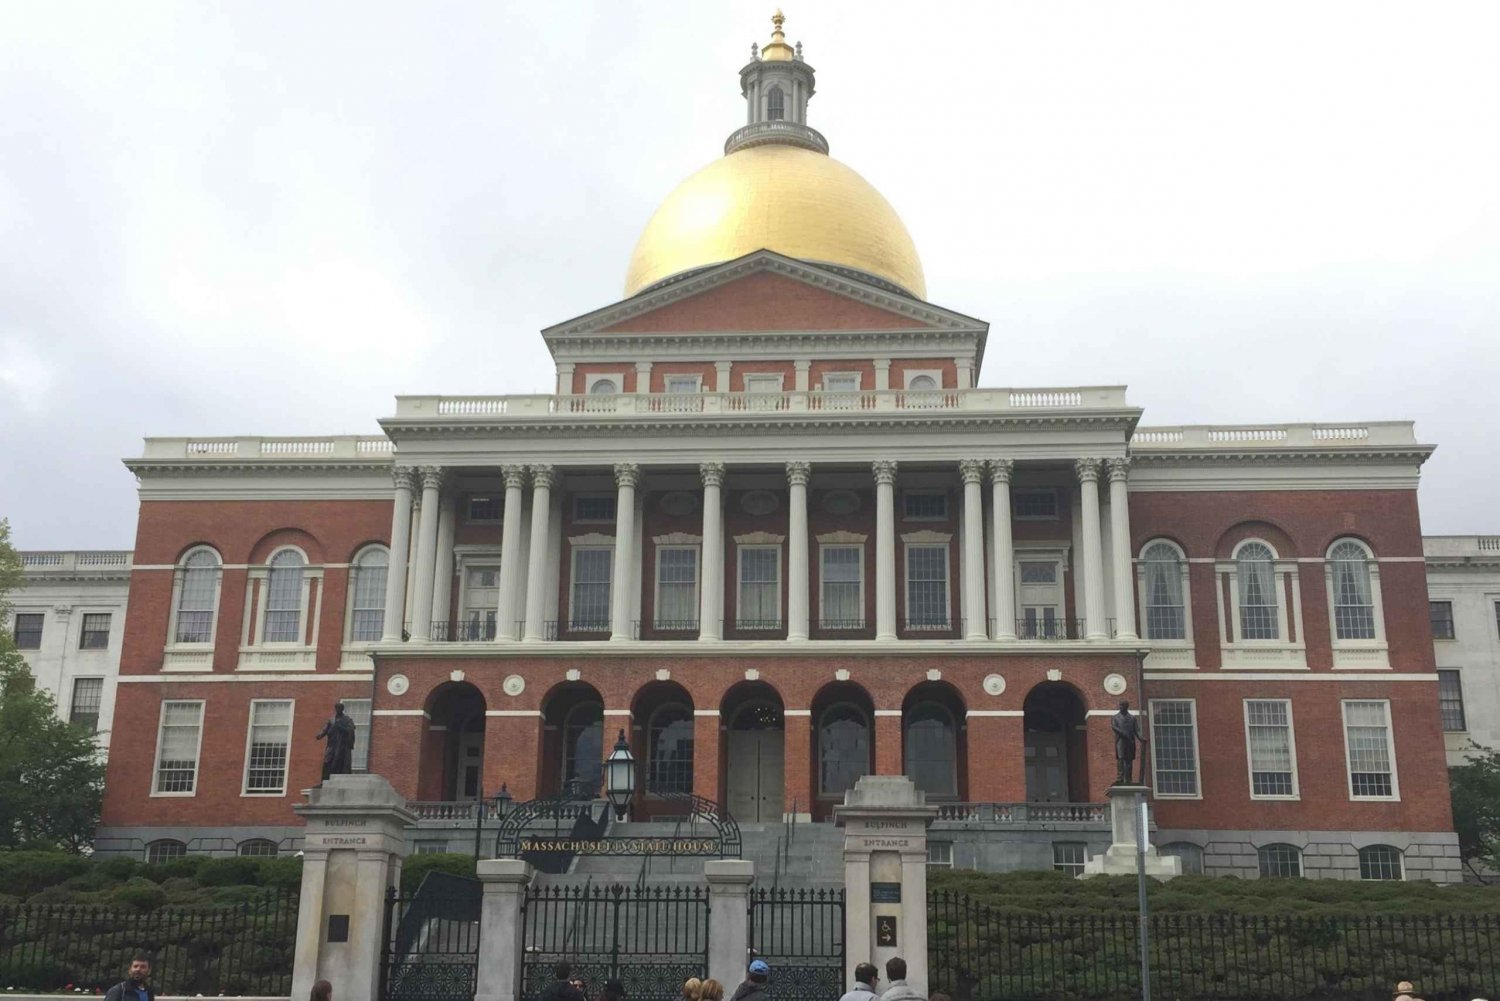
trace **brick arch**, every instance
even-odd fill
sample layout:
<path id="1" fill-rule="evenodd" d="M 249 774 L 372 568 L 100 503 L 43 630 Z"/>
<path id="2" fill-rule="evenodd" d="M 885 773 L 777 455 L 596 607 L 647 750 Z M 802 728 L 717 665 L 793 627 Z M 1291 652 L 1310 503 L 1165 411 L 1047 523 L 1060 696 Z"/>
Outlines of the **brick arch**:
<path id="1" fill-rule="evenodd" d="M 295 546 L 305 554 L 309 565 L 318 566 L 326 562 L 326 554 L 322 543 L 309 533 L 301 529 L 291 528 L 280 528 L 265 534 L 252 545 L 247 562 L 254 564 L 264 564 L 279 547 Z"/>
<path id="2" fill-rule="evenodd" d="M 377 546 L 389 552 L 389 545 L 384 539 L 376 538 L 368 538 L 353 544 L 345 557 L 345 561 L 352 564 L 363 551 Z"/>
<path id="3" fill-rule="evenodd" d="M 1294 558 L 1305 554 L 1290 534 L 1277 524 L 1263 520 L 1245 520 L 1229 527 L 1217 540 L 1214 551 L 1215 558 L 1223 560 L 1231 559 L 1236 546 L 1248 539 L 1257 538 L 1269 543 L 1276 552 L 1278 558 Z"/>
<path id="4" fill-rule="evenodd" d="M 903 773 L 912 776 L 910 756 L 913 749 L 910 738 L 911 715 L 918 706 L 928 703 L 935 703 L 943 706 L 951 716 L 953 731 L 954 784 L 951 792 L 937 792 L 937 798 L 968 799 L 968 765 L 966 717 L 967 702 L 959 688 L 949 682 L 938 680 L 924 680 L 911 686 L 902 702 L 901 732 Z M 930 800 L 935 793 L 929 793 Z"/>

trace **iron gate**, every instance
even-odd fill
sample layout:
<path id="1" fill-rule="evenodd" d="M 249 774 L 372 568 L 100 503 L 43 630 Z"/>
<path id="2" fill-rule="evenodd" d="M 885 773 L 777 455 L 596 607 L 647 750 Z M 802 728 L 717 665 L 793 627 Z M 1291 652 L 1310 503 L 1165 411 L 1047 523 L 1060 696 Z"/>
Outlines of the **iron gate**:
<path id="1" fill-rule="evenodd" d="M 774 997 L 799 1001 L 836 1001 L 845 991 L 846 948 L 845 941 L 845 895 L 843 887 L 835 889 L 801 889 L 777 888 L 753 890 L 749 901 L 751 954 L 766 960 L 773 969 L 768 992 Z"/>
<path id="2" fill-rule="evenodd" d="M 387 890 L 380 970 L 382 1001 L 470 1001 L 475 994 L 480 933 L 481 890 L 478 880 L 434 871 L 427 875 L 415 893 L 401 895 L 394 887 Z"/>
<path id="3" fill-rule="evenodd" d="M 694 886 L 583 886 L 529 887 L 524 896 L 522 1001 L 535 1001 L 552 977 L 554 963 L 566 960 L 585 982 L 585 995 L 595 997 L 608 978 L 619 978 L 630 1001 L 678 1001 L 684 980 L 707 975 L 709 902 L 705 889 Z"/>

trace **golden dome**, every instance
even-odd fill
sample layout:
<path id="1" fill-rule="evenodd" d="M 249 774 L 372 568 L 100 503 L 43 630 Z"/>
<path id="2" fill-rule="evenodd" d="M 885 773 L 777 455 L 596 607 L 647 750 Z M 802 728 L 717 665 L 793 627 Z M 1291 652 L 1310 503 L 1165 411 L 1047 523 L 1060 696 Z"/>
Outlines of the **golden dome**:
<path id="1" fill-rule="evenodd" d="M 887 280 L 922 299 L 926 293 L 922 265 L 906 228 L 885 198 L 856 172 L 825 154 L 789 145 L 763 145 L 740 149 L 708 165 L 678 186 L 653 214 L 632 254 L 625 289 L 626 297 L 672 276 L 712 264 L 728 261 L 763 248 L 794 258 L 852 268 Z"/>

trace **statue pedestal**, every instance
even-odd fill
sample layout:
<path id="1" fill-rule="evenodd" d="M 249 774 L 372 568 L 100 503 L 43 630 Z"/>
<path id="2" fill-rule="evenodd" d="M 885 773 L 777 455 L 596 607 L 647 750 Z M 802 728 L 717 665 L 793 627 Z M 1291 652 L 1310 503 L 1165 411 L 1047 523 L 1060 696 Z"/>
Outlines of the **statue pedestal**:
<path id="1" fill-rule="evenodd" d="M 1166 880 L 1181 874 L 1181 862 L 1179 858 L 1160 856 L 1149 840 L 1149 788 L 1141 785 L 1115 785 L 1108 789 L 1112 831 L 1112 844 L 1104 854 L 1095 856 L 1087 861 L 1082 874 L 1084 878 L 1097 875 L 1137 875 L 1140 857 L 1144 855 L 1145 874 L 1159 880 Z"/>

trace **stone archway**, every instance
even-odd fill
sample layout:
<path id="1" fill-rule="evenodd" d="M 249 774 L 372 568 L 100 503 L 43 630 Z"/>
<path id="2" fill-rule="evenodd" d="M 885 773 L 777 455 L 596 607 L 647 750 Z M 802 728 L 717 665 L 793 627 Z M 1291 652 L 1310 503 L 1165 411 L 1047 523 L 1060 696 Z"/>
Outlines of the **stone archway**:
<path id="1" fill-rule="evenodd" d="M 420 799 L 448 801 L 472 800 L 484 796 L 483 781 L 486 701 L 477 687 L 467 682 L 446 682 L 433 689 L 426 702 L 427 724 L 419 755 L 419 777 Z"/>
<path id="2" fill-rule="evenodd" d="M 1064 682 L 1043 682 L 1032 688 L 1023 705 L 1024 714 L 1026 799 L 1030 802 L 1087 802 L 1088 796 L 1086 711 L 1084 700 L 1074 687 Z"/>
<path id="3" fill-rule="evenodd" d="M 725 735 L 723 758 L 724 802 L 731 815 L 740 823 L 773 823 L 782 821 L 785 808 L 785 723 L 783 702 L 778 692 L 771 686 L 760 682 L 747 682 L 735 686 L 725 696 L 721 704 L 721 717 Z"/>

